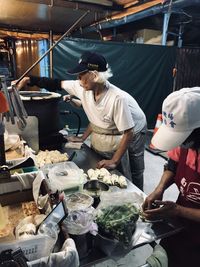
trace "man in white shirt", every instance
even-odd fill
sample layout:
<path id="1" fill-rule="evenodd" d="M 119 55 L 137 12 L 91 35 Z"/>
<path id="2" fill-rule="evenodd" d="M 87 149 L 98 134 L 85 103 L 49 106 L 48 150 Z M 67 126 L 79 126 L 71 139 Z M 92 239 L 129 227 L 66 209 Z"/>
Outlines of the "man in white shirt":
<path id="1" fill-rule="evenodd" d="M 132 182 L 141 189 L 143 189 L 144 156 L 146 123 L 146 118 L 144 113 L 141 109 L 136 101 L 131 95 L 115 86 L 108 81 L 112 74 L 105 58 L 100 54 L 92 52 L 85 52 L 74 69 L 69 70 L 68 74 L 77 75 L 77 80 L 68 80 L 62 81 L 45 78 L 41 78 L 30 76 L 23 79 L 18 85 L 18 90 L 27 84 L 31 86 L 36 85 L 51 90 L 54 88 L 67 90 L 68 94 L 78 97 L 81 101 L 82 106 L 90 122 L 88 127 L 82 137 L 72 137 L 69 141 L 84 141 L 91 134 L 91 147 L 106 158 L 98 162 L 98 168 L 104 167 L 110 169 L 116 168 L 120 163 L 125 153 L 128 153 L 131 173 Z"/>

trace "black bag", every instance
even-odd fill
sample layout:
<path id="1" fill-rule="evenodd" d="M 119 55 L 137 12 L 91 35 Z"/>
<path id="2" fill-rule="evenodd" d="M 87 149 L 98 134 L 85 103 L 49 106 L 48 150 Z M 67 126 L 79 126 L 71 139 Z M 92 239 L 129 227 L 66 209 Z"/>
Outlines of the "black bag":
<path id="1" fill-rule="evenodd" d="M 28 267 L 27 262 L 27 260 L 25 256 L 24 255 L 23 250 L 22 252 L 21 248 L 19 248 L 14 251 L 11 249 L 6 250 L 1 252 L 0 255 L 0 267 Z"/>

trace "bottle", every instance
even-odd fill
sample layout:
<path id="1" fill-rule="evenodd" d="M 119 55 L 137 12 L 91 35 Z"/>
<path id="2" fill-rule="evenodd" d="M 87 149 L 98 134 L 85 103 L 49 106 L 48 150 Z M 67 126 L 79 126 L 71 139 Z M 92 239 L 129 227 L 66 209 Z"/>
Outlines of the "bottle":
<path id="1" fill-rule="evenodd" d="M 51 214 L 51 219 L 47 221 L 46 219 L 40 226 L 38 230 L 38 234 L 45 235 L 49 236 L 50 237 L 56 241 L 58 237 L 59 231 L 60 231 L 59 227 L 57 223 L 58 223 L 58 216 L 57 218 L 56 214 Z"/>

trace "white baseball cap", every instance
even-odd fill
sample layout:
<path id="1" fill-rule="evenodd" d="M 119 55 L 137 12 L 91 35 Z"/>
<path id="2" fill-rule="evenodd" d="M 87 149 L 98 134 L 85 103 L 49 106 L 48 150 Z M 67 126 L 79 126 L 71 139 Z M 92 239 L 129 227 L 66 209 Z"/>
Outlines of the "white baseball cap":
<path id="1" fill-rule="evenodd" d="M 153 137 L 151 143 L 157 148 L 164 151 L 167 151 L 178 146 L 182 144 L 192 132 L 195 129 L 200 127 L 200 87 L 195 87 L 191 88 L 184 88 L 178 91 L 176 91 L 167 96 L 163 103 L 162 108 L 162 116 L 163 120 L 162 124 L 157 131 Z"/>

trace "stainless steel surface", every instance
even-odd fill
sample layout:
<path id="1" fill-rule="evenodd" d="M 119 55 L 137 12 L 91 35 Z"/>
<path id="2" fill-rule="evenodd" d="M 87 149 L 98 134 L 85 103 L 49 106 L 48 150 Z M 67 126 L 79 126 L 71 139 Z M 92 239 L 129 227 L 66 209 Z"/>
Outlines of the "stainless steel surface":
<path id="1" fill-rule="evenodd" d="M 5 75 L 4 78 L 2 75 L 1 78 L 2 88 L 5 96 L 7 100 L 7 102 L 9 106 L 9 110 L 6 114 L 6 117 L 8 121 L 10 117 L 12 123 L 14 124 L 15 123 L 14 116 L 14 112 L 10 97 L 10 95 L 8 91 L 8 89 L 6 85 Z"/>
<path id="2" fill-rule="evenodd" d="M 164 237 L 172 235 L 182 230 L 183 228 L 180 222 L 176 220 L 172 220 L 149 223 L 144 222 L 139 218 L 132 240 L 132 250 L 140 246 L 151 243 L 151 242 L 159 239 Z M 89 148 L 85 143 L 80 150 L 72 149 L 65 149 L 70 155 L 75 152 L 76 153 L 73 159 L 79 168 L 81 168 L 86 172 L 90 168 L 96 168 L 98 161 L 103 158 Z M 127 180 L 128 185 L 126 189 L 121 189 L 115 186 L 111 186 L 110 189 L 112 191 L 119 191 L 123 190 L 125 192 L 135 192 L 139 195 L 145 200 L 146 194 L 134 185 L 131 181 Z"/>
<path id="3" fill-rule="evenodd" d="M 50 4 L 51 0 L 0 0 L 0 5 L 1 9 L 0 16 L 0 22 L 1 28 L 14 29 L 20 31 L 20 29 L 24 30 L 31 30 L 37 32 L 44 32 L 48 33 L 51 29 L 55 33 L 63 33 L 87 10 L 91 10 L 90 15 L 81 22 L 81 24 L 77 25 L 77 29 L 89 25 L 93 23 L 98 19 L 103 19 L 108 13 L 108 9 L 106 9 L 100 5 L 94 5 L 79 3 L 73 1 L 59 0 L 54 0 L 52 5 Z"/>
<path id="4" fill-rule="evenodd" d="M 21 99 L 19 92 L 16 88 L 14 84 L 12 87 L 12 89 L 14 94 L 20 110 L 21 114 L 21 115 L 23 118 L 27 118 L 28 116 L 26 111 L 24 107 L 24 105 Z"/>
<path id="5" fill-rule="evenodd" d="M 12 105 L 14 112 L 15 116 L 16 114 L 17 120 L 17 124 L 20 130 L 23 130 L 26 126 L 26 122 L 22 115 L 22 113 L 20 109 L 20 107 L 17 102 L 16 98 L 14 94 L 14 91 L 12 90 L 8 93 L 10 93 L 10 96 Z"/>
<path id="6" fill-rule="evenodd" d="M 12 85 L 10 89 L 7 88 L 6 80 L 4 76 L 1 76 L 1 82 L 3 91 L 9 106 L 9 110 L 5 115 L 7 121 L 9 121 L 9 117 L 10 118 L 13 125 L 15 122 L 14 116 L 16 115 L 17 117 L 17 124 L 18 126 L 21 130 L 25 128 L 26 126 L 26 120 L 27 116 L 28 116 L 24 107 L 24 105 L 20 97 L 18 90 L 13 86 Z"/>
<path id="7" fill-rule="evenodd" d="M 53 50 L 51 50 L 50 53 L 49 57 L 50 65 L 50 78 L 53 78 Z M 49 35 L 49 40 L 50 48 L 53 44 L 53 32 L 54 31 L 50 30 Z"/>
<path id="8" fill-rule="evenodd" d="M 5 122 L 5 127 L 9 134 L 19 134 L 27 143 L 36 153 L 39 151 L 39 143 L 38 124 L 38 118 L 34 116 L 28 116 L 27 120 L 26 121 L 27 123 L 27 127 L 23 130 L 20 129 L 14 125 L 10 122 Z"/>

